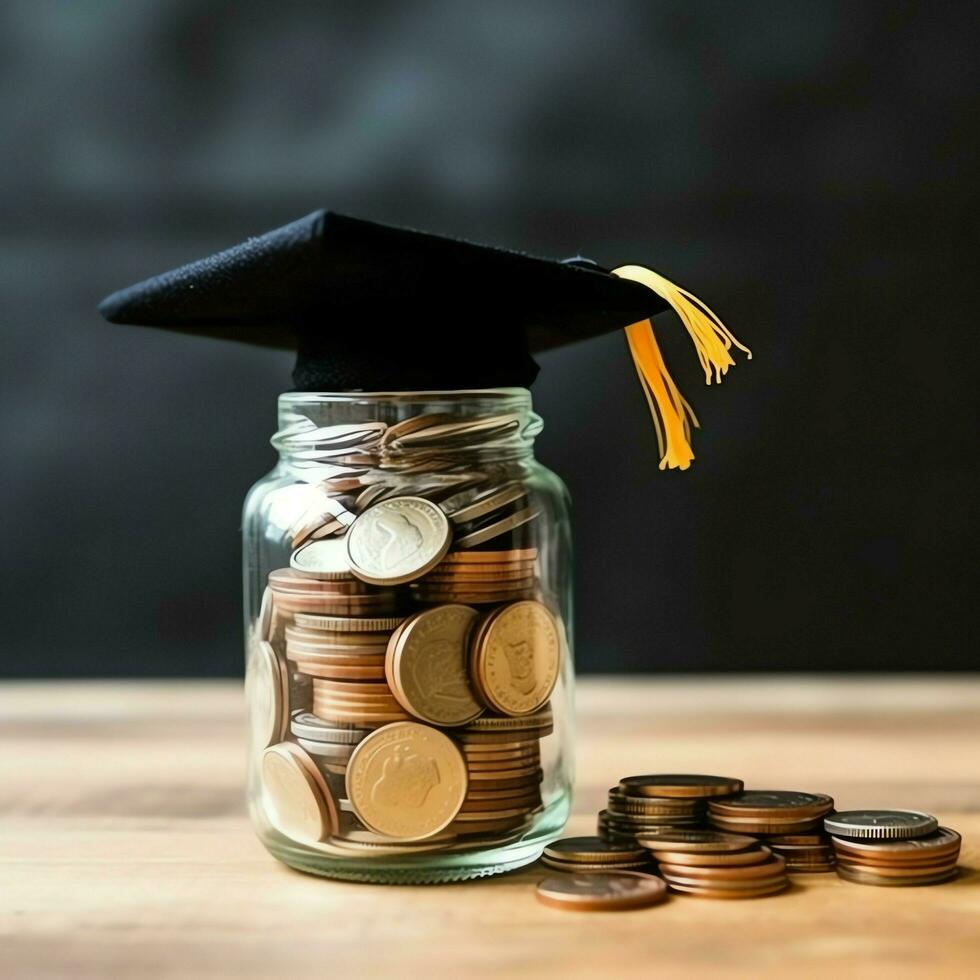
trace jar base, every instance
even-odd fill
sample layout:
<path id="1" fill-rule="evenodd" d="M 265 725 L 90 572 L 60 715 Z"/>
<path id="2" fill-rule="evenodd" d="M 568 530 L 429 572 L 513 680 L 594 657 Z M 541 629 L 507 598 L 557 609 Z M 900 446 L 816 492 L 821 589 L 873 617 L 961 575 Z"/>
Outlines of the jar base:
<path id="1" fill-rule="evenodd" d="M 539 858 L 545 846 L 561 836 L 569 814 L 570 802 L 567 796 L 548 808 L 539 818 L 536 826 L 526 837 L 491 848 L 482 848 L 475 844 L 472 849 L 438 854 L 432 852 L 398 857 L 361 857 L 348 860 L 320 855 L 313 848 L 294 843 L 275 832 L 260 835 L 264 846 L 279 861 L 296 870 L 326 878 L 366 883 L 415 885 L 459 882 L 511 872 L 531 864 Z"/>

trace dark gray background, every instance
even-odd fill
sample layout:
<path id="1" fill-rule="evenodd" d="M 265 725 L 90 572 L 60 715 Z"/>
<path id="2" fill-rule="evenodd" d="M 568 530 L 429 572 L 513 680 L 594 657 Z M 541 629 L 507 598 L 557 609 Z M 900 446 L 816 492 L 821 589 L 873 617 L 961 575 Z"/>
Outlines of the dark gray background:
<path id="1" fill-rule="evenodd" d="M 665 315 L 659 328 L 680 385 L 703 418 L 692 471 L 658 473 L 655 439 L 622 337 L 613 336 L 546 356 L 534 399 L 547 424 L 538 455 L 569 482 L 575 501 L 579 665 L 588 670 L 959 669 L 976 667 L 972 575 L 976 225 L 968 174 L 977 101 L 970 4 L 694 2 L 211 3 L 164 0 L 69 4 L 10 0 L 0 8 L 3 338 L 0 513 L 7 533 L 0 581 L 5 675 L 228 674 L 240 671 L 238 508 L 248 486 L 271 466 L 276 393 L 288 387 L 290 357 L 197 339 L 103 325 L 93 307 L 106 292 L 322 207 L 556 256 L 582 251 L 604 263 L 649 262 L 706 298 L 756 354 L 719 388 L 705 388 L 678 323 Z"/>

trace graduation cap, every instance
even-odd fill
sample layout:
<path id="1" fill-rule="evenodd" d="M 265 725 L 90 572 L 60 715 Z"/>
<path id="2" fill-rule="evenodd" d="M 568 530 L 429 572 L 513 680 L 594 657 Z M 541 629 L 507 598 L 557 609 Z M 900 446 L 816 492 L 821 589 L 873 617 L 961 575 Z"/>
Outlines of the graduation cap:
<path id="1" fill-rule="evenodd" d="M 690 429 L 698 421 L 666 371 L 649 319 L 671 306 L 679 313 L 695 345 L 709 384 L 729 369 L 733 344 L 745 351 L 711 311 L 690 294 L 643 266 L 626 266 L 609 271 L 582 257 L 557 261 L 321 211 L 221 252 L 113 293 L 100 304 L 100 312 L 112 323 L 144 325 L 298 351 L 293 383 L 299 391 L 435 391 L 531 385 L 538 371 L 531 354 L 623 328 L 658 431 L 662 467 L 686 468 L 691 462 Z"/>

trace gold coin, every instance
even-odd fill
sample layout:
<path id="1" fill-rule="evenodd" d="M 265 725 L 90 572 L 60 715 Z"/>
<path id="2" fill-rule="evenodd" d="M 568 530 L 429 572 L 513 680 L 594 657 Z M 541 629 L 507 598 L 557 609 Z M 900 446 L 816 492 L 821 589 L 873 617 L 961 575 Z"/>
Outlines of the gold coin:
<path id="1" fill-rule="evenodd" d="M 245 691 L 250 721 L 250 729 L 260 749 L 284 738 L 288 720 L 288 674 L 280 658 L 268 641 L 256 640 L 249 644 L 249 660 L 247 665 Z"/>
<path id="2" fill-rule="evenodd" d="M 422 497 L 388 497 L 357 516 L 346 537 L 348 559 L 351 569 L 358 578 L 374 584 L 391 585 L 412 581 L 429 572 L 443 557 L 452 541 L 449 520 L 438 506 Z"/>
<path id="3" fill-rule="evenodd" d="M 262 756 L 261 773 L 264 805 L 271 821 L 278 830 L 289 838 L 306 841 L 319 841 L 330 835 L 337 827 L 337 812 L 335 802 L 325 781 L 314 763 L 303 749 L 291 743 L 281 743 L 267 748 Z"/>
<path id="4" fill-rule="evenodd" d="M 431 727 L 413 722 L 398 722 L 378 729 L 359 743 L 347 766 L 346 779 L 347 795 L 358 818 L 370 829 L 379 834 L 401 840 L 421 840 L 435 835 L 452 823 L 465 798 L 468 783 L 465 762 L 460 752 L 448 736 Z"/>
<path id="5" fill-rule="evenodd" d="M 477 614 L 465 605 L 444 605 L 416 614 L 405 623 L 388 649 L 386 672 L 391 689 L 402 706 L 413 715 L 435 725 L 449 727 L 467 724 L 483 712 L 483 707 L 477 700 L 469 683 L 467 637 Z"/>
<path id="6" fill-rule="evenodd" d="M 681 851 L 653 850 L 652 854 L 657 861 L 672 865 L 694 866 L 701 867 L 753 865 L 766 862 L 773 852 L 768 848 L 763 846 L 756 849 L 732 852 L 685 852 Z"/>
<path id="7" fill-rule="evenodd" d="M 520 601 L 504 607 L 490 616 L 479 639 L 474 660 L 480 689 L 494 709 L 511 716 L 525 716 L 534 713 L 546 703 L 554 687 L 560 671 L 561 647 L 558 630 L 554 618 L 545 606 L 535 601 Z"/>

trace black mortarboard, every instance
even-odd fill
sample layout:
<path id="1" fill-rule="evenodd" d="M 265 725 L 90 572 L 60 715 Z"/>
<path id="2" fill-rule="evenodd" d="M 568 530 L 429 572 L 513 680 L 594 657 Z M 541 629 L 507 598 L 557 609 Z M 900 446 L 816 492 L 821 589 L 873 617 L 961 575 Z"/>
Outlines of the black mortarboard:
<path id="1" fill-rule="evenodd" d="M 294 381 L 298 390 L 430 390 L 529 385 L 538 371 L 529 354 L 627 326 L 668 308 L 660 297 L 638 283 L 612 276 L 585 260 L 555 261 L 361 220 L 322 210 L 222 252 L 126 288 L 104 299 L 99 311 L 114 323 L 152 326 L 298 350 Z"/>
<path id="2" fill-rule="evenodd" d="M 164 328 L 298 351 L 293 383 L 301 391 L 413 391 L 528 386 L 538 373 L 532 353 L 644 322 L 671 305 L 686 317 L 672 291 L 678 288 L 643 267 L 629 266 L 611 273 L 582 258 L 557 261 L 357 219 L 323 210 L 232 248 L 121 290 L 102 301 L 100 312 L 111 322 Z M 664 413 L 685 414 L 679 401 L 670 406 L 657 391 L 662 364 L 629 341 L 648 394 L 658 406 L 669 444 L 671 426 Z M 700 341 L 685 318 L 696 345 Z"/>

